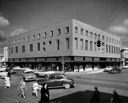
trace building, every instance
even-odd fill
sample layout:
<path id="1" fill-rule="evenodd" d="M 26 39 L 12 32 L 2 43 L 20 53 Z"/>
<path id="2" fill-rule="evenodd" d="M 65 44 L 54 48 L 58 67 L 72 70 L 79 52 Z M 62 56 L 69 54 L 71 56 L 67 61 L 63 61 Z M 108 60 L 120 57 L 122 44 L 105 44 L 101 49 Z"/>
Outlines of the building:
<path id="1" fill-rule="evenodd" d="M 0 54 L 0 68 L 3 64 L 3 54 Z"/>
<path id="2" fill-rule="evenodd" d="M 128 48 L 125 48 L 121 49 L 121 63 L 123 66 L 128 65 Z"/>
<path id="3" fill-rule="evenodd" d="M 65 70 L 63 69 L 70 70 L 74 70 L 74 68 L 83 68 L 85 69 L 91 66 L 94 70 L 94 67 L 104 67 L 108 65 L 120 65 L 120 45 L 121 47 L 120 37 L 116 36 L 89 25 L 77 20 L 73 19 L 59 23 L 55 24 L 55 25 L 43 28 L 43 27 L 16 36 L 9 39 L 8 40 L 9 55 L 8 64 L 11 65 L 19 65 L 30 66 L 33 68 L 37 67 L 39 68 L 43 68 L 49 70 L 53 70 L 57 68 L 59 68 L 59 70 Z"/>

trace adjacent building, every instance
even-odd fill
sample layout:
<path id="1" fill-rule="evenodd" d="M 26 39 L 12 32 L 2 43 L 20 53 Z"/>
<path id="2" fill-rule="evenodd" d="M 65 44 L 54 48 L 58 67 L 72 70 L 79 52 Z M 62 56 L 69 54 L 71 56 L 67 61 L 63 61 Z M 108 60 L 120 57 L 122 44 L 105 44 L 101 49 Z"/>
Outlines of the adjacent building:
<path id="1" fill-rule="evenodd" d="M 7 41 L 8 43 L 8 64 L 11 65 L 15 65 L 30 66 L 33 68 L 42 68 L 45 70 L 53 70 L 57 68 L 57 69 L 62 70 L 66 69 L 67 70 L 74 70 L 74 68 L 83 68 L 85 69 L 89 67 L 95 68 L 96 67 L 104 67 L 107 65 L 120 65 L 120 48 L 121 46 L 120 37 L 117 36 L 106 32 L 94 27 L 80 21 L 73 19 L 65 21 L 56 24 L 52 26 L 46 27 L 45 28 L 41 27 L 37 29 L 12 37 Z"/>
<path id="2" fill-rule="evenodd" d="M 121 63 L 123 66 L 128 65 L 128 48 L 125 48 L 121 49 Z"/>

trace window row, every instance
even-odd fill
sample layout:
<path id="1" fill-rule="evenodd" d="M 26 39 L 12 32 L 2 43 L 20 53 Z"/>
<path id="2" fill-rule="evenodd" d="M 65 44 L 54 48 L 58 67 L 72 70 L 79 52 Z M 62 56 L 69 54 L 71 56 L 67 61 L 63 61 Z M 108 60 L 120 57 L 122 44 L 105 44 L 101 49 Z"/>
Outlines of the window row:
<path id="1" fill-rule="evenodd" d="M 76 50 L 81 50 L 92 51 L 96 51 L 94 52 L 98 51 L 99 46 L 98 48 L 97 43 L 98 42 L 95 42 L 87 40 L 82 39 L 74 38 L 74 45 Z M 115 46 L 110 45 L 106 45 L 106 47 L 105 46 L 105 42 L 101 42 L 101 47 L 99 47 L 103 49 L 101 50 L 105 50 L 105 47 L 106 49 L 106 53 L 116 54 L 120 54 L 120 48 Z"/>
<path id="2" fill-rule="evenodd" d="M 120 41 L 112 38 L 111 37 L 107 37 L 106 35 L 106 39 L 104 35 L 98 34 L 88 30 L 86 30 L 80 27 L 78 28 L 76 25 L 75 27 L 75 33 L 78 34 L 84 35 L 89 37 L 92 38 L 104 41 L 115 44 L 120 44 Z"/>
<path id="3" fill-rule="evenodd" d="M 9 49 L 9 53 L 11 54 L 20 52 L 19 51 L 18 47 L 19 48 L 18 46 L 17 46 L 15 47 L 10 47 Z M 64 44 L 61 42 L 63 41 L 61 41 L 58 39 L 56 39 L 56 49 L 59 50 L 60 50 L 60 45 Z M 66 50 L 69 50 L 70 48 L 70 38 L 66 38 L 65 40 L 66 44 Z M 29 44 L 29 51 L 32 52 L 34 51 L 34 45 L 36 44 Z M 38 42 L 36 45 L 37 51 L 41 51 L 41 43 Z M 22 53 L 25 53 L 26 51 L 26 46 L 24 45 L 22 45 L 21 49 Z M 46 42 L 42 42 L 42 48 L 44 52 L 46 51 L 46 47 L 45 46 Z M 52 41 L 48 41 L 49 45 L 52 45 Z M 52 47 L 51 46 L 51 48 L 52 48 Z"/>
<path id="4" fill-rule="evenodd" d="M 42 34 L 40 34 L 40 33 L 36 35 L 35 34 L 31 35 L 33 34 L 29 35 L 31 36 L 19 38 L 18 40 L 14 40 L 9 42 L 9 45 L 17 44 L 18 43 L 28 41 L 28 42 L 32 40 L 34 40 L 32 41 L 36 40 L 37 37 L 38 40 L 41 39 L 41 35 L 43 38 L 46 38 L 49 33 L 49 37 L 53 37 L 54 33 L 55 35 L 54 30 L 51 30 L 50 33 L 46 32 L 45 32 Z M 65 26 L 65 34 L 68 34 L 70 31 L 70 29 L 68 25 L 66 28 Z M 57 28 L 57 33 L 55 34 L 60 35 L 61 35 L 62 31 L 63 30 L 59 28 L 58 30 Z"/>

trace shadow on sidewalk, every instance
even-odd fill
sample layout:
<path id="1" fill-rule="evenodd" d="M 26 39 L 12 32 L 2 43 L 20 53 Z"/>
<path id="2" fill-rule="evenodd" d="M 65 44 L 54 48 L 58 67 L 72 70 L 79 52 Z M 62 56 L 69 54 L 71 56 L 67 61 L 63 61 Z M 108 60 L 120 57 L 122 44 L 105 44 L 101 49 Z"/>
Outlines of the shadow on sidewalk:
<path id="1" fill-rule="evenodd" d="M 71 94 L 61 97 L 51 100 L 51 102 L 49 103 L 90 103 L 91 98 L 93 94 L 93 91 L 87 90 L 85 91 L 78 92 Z M 101 92 L 100 95 L 100 103 L 110 103 L 110 97 L 113 95 L 111 94 Z M 120 94 L 121 103 L 128 103 L 128 97 L 122 96 Z"/>

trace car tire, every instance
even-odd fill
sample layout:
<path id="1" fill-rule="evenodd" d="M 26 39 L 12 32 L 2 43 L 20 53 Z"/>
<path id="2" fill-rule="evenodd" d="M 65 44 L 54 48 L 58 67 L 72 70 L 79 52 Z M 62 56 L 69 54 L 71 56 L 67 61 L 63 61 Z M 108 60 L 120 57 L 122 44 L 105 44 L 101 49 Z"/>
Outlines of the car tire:
<path id="1" fill-rule="evenodd" d="M 70 84 L 64 84 L 65 89 L 69 89 L 70 88 Z"/>

